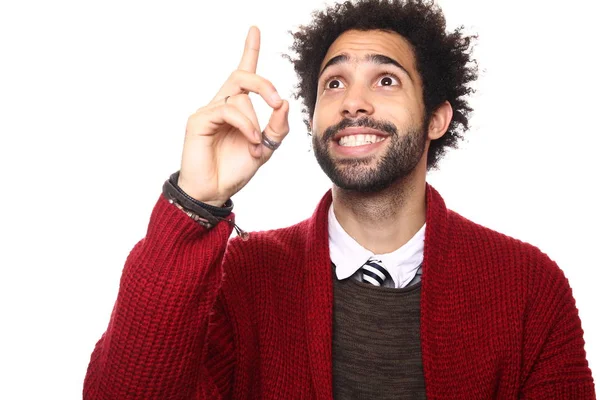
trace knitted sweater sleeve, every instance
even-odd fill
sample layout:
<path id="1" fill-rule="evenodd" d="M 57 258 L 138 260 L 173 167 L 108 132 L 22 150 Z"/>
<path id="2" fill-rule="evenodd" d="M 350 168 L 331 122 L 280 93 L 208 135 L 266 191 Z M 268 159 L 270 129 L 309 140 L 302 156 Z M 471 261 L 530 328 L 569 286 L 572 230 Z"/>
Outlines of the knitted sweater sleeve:
<path id="1" fill-rule="evenodd" d="M 222 222 L 208 231 L 193 221 L 161 196 L 153 211 L 145 238 L 134 247 L 126 261 L 116 302 L 113 309 L 108 327 L 93 351 L 84 384 L 83 399 L 97 399 L 188 399 L 197 397 L 216 399 L 227 397 L 235 358 L 230 327 L 224 307 L 218 300 L 223 275 L 221 266 L 231 229 L 229 224 Z M 212 346 L 210 340 L 217 340 Z"/>
<path id="2" fill-rule="evenodd" d="M 549 273 L 539 274 L 537 279 L 529 284 L 529 301 L 525 326 L 524 365 L 526 373 L 522 387 L 521 398 L 528 399 L 560 399 L 587 400 L 596 398 L 593 379 L 586 358 L 582 328 L 572 291 L 565 276 L 558 266 L 548 259 L 546 265 L 550 264 Z"/>

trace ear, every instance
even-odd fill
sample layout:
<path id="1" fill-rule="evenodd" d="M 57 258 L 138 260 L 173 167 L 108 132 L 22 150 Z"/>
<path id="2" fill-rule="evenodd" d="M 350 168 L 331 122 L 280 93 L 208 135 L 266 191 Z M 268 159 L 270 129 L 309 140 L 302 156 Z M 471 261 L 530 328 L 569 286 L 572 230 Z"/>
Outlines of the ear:
<path id="1" fill-rule="evenodd" d="M 445 101 L 434 111 L 430 119 L 428 129 L 428 137 L 430 140 L 434 140 L 438 139 L 443 136 L 446 132 L 452 119 L 453 113 L 452 107 L 448 101 Z"/>

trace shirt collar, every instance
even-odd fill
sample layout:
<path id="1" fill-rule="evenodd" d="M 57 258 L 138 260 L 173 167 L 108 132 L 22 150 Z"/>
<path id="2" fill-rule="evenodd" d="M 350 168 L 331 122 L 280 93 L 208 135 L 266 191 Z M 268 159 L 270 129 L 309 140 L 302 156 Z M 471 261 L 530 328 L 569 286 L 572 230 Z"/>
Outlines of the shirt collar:
<path id="1" fill-rule="evenodd" d="M 343 280 L 353 275 L 370 257 L 374 256 L 381 260 L 392 277 L 396 287 L 402 287 L 412 280 L 423 260 L 423 256 L 425 233 L 425 223 L 420 229 L 408 242 L 393 252 L 384 254 L 375 254 L 363 247 L 343 229 L 335 216 L 332 203 L 328 213 L 328 226 L 330 257 L 335 266 L 336 275 L 338 279 Z"/>

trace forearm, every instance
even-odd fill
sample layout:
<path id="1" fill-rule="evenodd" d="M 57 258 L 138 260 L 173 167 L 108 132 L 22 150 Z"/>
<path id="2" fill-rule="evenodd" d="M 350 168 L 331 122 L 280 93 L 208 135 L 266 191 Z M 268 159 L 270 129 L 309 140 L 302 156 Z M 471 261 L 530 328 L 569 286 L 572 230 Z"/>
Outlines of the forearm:
<path id="1" fill-rule="evenodd" d="M 126 262 L 122 277 L 118 296 L 108 328 L 93 352 L 84 387 L 84 399 L 123 399 L 184 398 L 193 391 L 198 381 L 205 373 L 200 365 L 210 312 L 213 307 L 222 279 L 221 264 L 227 241 L 232 229 L 225 221 L 208 231 L 200 226 L 162 197 L 154 209 L 145 239 L 136 245 Z"/>

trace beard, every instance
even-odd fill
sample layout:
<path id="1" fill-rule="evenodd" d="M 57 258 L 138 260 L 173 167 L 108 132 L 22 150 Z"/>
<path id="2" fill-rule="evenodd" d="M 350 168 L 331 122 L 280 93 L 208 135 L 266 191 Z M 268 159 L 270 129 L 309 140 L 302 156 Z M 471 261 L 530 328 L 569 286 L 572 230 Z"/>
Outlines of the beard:
<path id="1" fill-rule="evenodd" d="M 411 174 L 423 155 L 426 143 L 426 132 L 424 123 L 419 127 L 410 127 L 400 135 L 395 125 L 386 121 L 377 121 L 368 117 L 356 120 L 345 119 L 335 125 L 328 127 L 321 135 L 317 134 L 313 135 L 313 147 L 317 161 L 325 173 L 335 185 L 345 190 L 366 193 L 375 193 L 386 189 L 396 182 Z M 334 159 L 331 155 L 329 145 L 333 137 L 341 130 L 349 127 L 367 127 L 389 133 L 387 149 L 382 156 L 373 155 L 359 159 L 353 158 Z"/>

